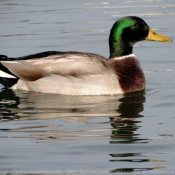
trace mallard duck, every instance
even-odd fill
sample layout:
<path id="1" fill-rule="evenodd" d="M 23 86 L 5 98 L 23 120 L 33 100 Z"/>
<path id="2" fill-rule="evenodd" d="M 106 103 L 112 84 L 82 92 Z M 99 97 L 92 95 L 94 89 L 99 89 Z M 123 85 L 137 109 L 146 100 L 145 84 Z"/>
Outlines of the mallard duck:
<path id="1" fill-rule="evenodd" d="M 145 21 L 138 17 L 132 16 L 127 17 L 124 17 L 115 22 L 110 32 L 109 39 L 109 43 L 110 55 L 108 59 L 100 55 L 91 53 L 75 52 L 70 51 L 68 52 L 50 51 L 22 57 L 14 58 L 9 58 L 4 55 L 0 55 L 0 83 L 7 87 L 17 90 L 23 90 L 40 92 L 45 93 L 56 93 L 70 95 L 110 95 L 145 90 L 145 77 L 139 62 L 133 53 L 133 45 L 137 42 L 144 40 L 147 40 L 163 42 L 171 42 L 172 40 L 155 32 L 147 25 Z"/>

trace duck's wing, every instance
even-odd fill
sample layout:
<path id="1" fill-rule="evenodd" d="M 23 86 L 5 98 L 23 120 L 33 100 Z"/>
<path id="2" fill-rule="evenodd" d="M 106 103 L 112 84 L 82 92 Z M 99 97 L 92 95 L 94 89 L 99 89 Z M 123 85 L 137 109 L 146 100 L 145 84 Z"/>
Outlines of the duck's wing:
<path id="1" fill-rule="evenodd" d="M 0 61 L 2 65 L 16 76 L 23 80 L 30 81 L 34 81 L 39 79 L 45 77 L 52 75 L 69 76 L 73 76 L 75 77 L 93 75 L 102 74 L 106 71 L 110 69 L 108 64 L 105 58 L 96 54 L 87 53 L 71 52 L 58 52 L 60 53 L 49 54 L 42 57 L 36 56 L 38 55 L 32 55 L 34 56 L 30 58 L 24 57 L 20 57 L 24 59 L 20 59 L 9 61 Z"/>

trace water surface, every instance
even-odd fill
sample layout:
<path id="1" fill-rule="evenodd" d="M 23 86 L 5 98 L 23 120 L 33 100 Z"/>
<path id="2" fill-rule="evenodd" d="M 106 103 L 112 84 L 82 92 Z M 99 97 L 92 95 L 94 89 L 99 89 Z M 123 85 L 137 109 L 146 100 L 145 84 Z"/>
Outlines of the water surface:
<path id="1" fill-rule="evenodd" d="M 65 96 L 57 94 L 44 94 L 32 92 L 18 91 L 14 91 L 4 88 L 0 85 L 1 90 L 0 95 L 0 169 L 1 173 L 21 173 L 25 174 L 38 173 L 42 174 L 47 173 L 56 173 L 65 174 L 78 173 L 82 174 L 99 173 L 97 174 L 122 172 L 124 174 L 128 172 L 140 174 L 145 173 L 154 173 L 175 174 L 174 164 L 175 150 L 174 128 L 175 118 L 175 83 L 174 79 L 175 75 L 175 60 L 174 43 L 164 43 L 148 42 L 144 41 L 136 44 L 134 51 L 140 61 L 146 77 L 147 86 L 145 91 L 133 93 L 125 95 L 105 96 Z M 129 15 L 135 15 L 144 19 L 150 27 L 162 34 L 175 39 L 175 7 L 174 0 L 146 0 L 116 1 L 112 0 L 107 2 L 100 0 L 94 2 L 88 1 L 44 1 L 40 2 L 24 0 L 20 2 L 15 0 L 0 1 L 0 53 L 13 57 L 22 56 L 39 52 L 53 50 L 67 51 L 67 50 L 91 52 L 99 54 L 108 57 L 109 53 L 108 48 L 108 37 L 111 26 L 115 21 L 121 17 Z"/>

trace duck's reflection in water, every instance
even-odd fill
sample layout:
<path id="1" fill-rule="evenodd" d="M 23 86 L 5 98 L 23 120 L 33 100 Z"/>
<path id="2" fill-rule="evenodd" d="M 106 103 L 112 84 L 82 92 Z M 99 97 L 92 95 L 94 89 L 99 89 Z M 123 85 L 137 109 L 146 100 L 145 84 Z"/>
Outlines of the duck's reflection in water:
<path id="1" fill-rule="evenodd" d="M 18 91 L 13 91 L 9 89 L 5 89 L 4 91 L 0 93 L 1 99 L 1 114 L 4 115 L 11 116 L 14 114 L 21 117 L 21 120 L 29 119 L 29 120 L 33 119 L 35 120 L 40 119 L 44 119 L 74 117 L 78 117 L 81 122 L 83 117 L 84 121 L 89 118 L 87 117 L 112 116 L 116 115 L 116 108 L 120 104 L 118 96 L 70 96 L 54 94 L 45 94 L 32 92 Z"/>
<path id="2" fill-rule="evenodd" d="M 107 131 L 112 130 L 111 137 L 111 143 L 120 142 L 118 138 L 127 138 L 128 142 L 132 142 L 133 139 L 136 135 L 133 133 L 140 127 L 137 125 L 140 121 L 135 119 L 142 117 L 139 113 L 143 111 L 144 107 L 143 105 L 145 101 L 144 91 L 140 92 L 133 93 L 125 95 L 105 96 L 69 96 L 54 94 L 45 94 L 32 92 L 18 91 L 14 91 L 6 89 L 0 93 L 1 98 L 0 105 L 1 121 L 22 120 L 39 120 L 58 119 L 62 119 L 66 121 L 73 122 L 80 122 L 86 124 L 86 130 L 88 130 L 88 126 L 97 124 L 101 124 L 103 130 L 104 123 L 109 124 L 104 127 L 109 126 Z M 99 117 L 104 118 L 99 122 Z M 110 124 L 112 127 L 111 129 Z M 105 120 L 105 122 L 102 121 Z"/>
<path id="3" fill-rule="evenodd" d="M 111 125 L 113 128 L 114 129 L 112 133 L 112 139 L 110 143 L 124 143 L 122 142 L 128 143 L 126 142 L 131 143 L 139 140 L 134 132 L 135 131 L 139 128 L 138 123 L 142 122 L 136 119 L 144 116 L 139 113 L 142 112 L 144 108 L 143 103 L 144 105 L 145 99 L 145 97 L 143 92 L 141 93 L 137 93 L 130 95 L 126 95 L 122 98 L 120 99 L 120 103 L 121 102 L 117 111 L 120 115 L 116 117 L 110 117 Z M 125 140 L 120 140 L 117 138 L 122 138 Z"/>
<path id="4" fill-rule="evenodd" d="M 78 140 L 81 135 L 81 139 L 85 136 L 102 137 L 100 136 L 111 138 L 110 144 L 121 143 L 130 143 L 143 140 L 139 138 L 139 134 L 133 133 L 141 126 L 137 125 L 141 122 L 138 118 L 143 117 L 140 113 L 144 108 L 144 104 L 145 100 L 144 91 L 124 95 L 106 96 L 69 96 L 54 94 L 45 94 L 32 92 L 18 91 L 14 91 L 7 89 L 0 93 L 1 97 L 1 103 L 0 101 L 1 109 L 0 108 L 1 115 L 1 122 L 7 121 L 6 122 L 14 120 L 22 121 L 27 120 L 34 121 L 44 121 L 44 125 L 24 126 L 20 125 L 15 129 L 22 132 L 25 128 L 25 132 L 29 131 L 28 127 L 29 128 L 33 128 L 33 133 L 37 127 L 41 128 L 45 127 L 45 131 L 49 131 L 49 136 L 47 136 L 47 132 L 42 131 L 42 137 L 40 134 L 40 139 L 46 140 L 51 138 L 58 139 L 66 137 L 67 138 L 71 138 L 74 133 L 74 139 L 77 137 Z M 53 119 L 54 124 L 48 124 L 49 119 Z M 55 136 L 50 137 L 53 133 Z M 51 132 L 50 127 L 53 127 Z M 70 124 L 72 121 L 74 124 Z M 62 125 L 65 127 L 59 127 Z M 37 134 L 40 132 L 37 130 Z"/>

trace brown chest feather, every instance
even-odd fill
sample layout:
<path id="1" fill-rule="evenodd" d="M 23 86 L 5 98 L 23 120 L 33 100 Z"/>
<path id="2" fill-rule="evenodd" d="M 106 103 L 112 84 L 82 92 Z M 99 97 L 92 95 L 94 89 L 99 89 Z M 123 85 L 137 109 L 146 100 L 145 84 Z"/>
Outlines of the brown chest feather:
<path id="1" fill-rule="evenodd" d="M 143 90 L 145 87 L 145 77 L 139 62 L 136 58 L 132 56 L 128 56 L 128 57 L 120 59 L 114 59 L 110 60 L 110 63 L 113 68 L 119 79 L 119 82 L 122 89 L 124 93 L 138 91 Z"/>

